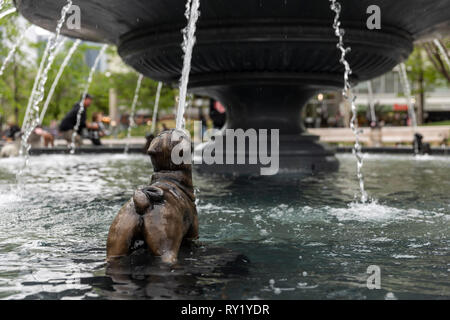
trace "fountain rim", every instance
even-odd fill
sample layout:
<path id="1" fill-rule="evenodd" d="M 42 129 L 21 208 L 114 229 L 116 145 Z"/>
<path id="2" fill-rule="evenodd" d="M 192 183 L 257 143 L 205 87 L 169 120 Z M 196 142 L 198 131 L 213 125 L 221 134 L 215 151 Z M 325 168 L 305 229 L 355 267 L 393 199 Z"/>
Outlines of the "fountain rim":
<path id="1" fill-rule="evenodd" d="M 272 43 L 279 43 L 296 46 L 303 44 L 316 48 L 321 46 L 328 49 L 334 47 L 336 42 L 332 29 L 324 26 L 287 25 L 283 24 L 255 24 L 248 26 L 225 27 L 224 25 L 216 26 L 203 24 L 197 30 L 197 42 L 194 52 L 200 52 L 203 48 L 218 47 L 228 44 L 244 46 L 262 46 Z M 327 88 L 334 89 L 342 86 L 342 77 L 340 73 L 313 72 L 247 71 L 239 71 L 235 72 L 223 71 L 224 72 L 191 73 L 189 88 L 222 85 L 230 83 L 235 85 L 264 84 L 272 84 L 276 85 L 291 84 L 305 85 L 310 88 Z M 129 32 L 121 37 L 118 46 L 118 53 L 126 63 L 138 70 L 138 65 L 143 65 L 142 56 L 149 57 L 159 57 L 161 52 L 182 52 L 179 44 L 182 38 L 180 31 L 173 28 L 171 30 L 156 28 L 143 28 Z M 357 45 L 359 50 L 366 50 L 373 54 L 385 55 L 387 51 L 394 56 L 396 60 L 402 61 L 408 57 L 413 47 L 413 37 L 400 29 L 395 32 L 384 30 L 379 31 L 363 30 L 359 28 L 347 28 L 346 44 L 350 46 Z M 167 72 L 165 77 L 150 76 L 156 80 L 174 84 L 178 81 L 179 77 L 175 72 Z M 353 82 L 363 81 L 378 75 L 371 74 L 361 78 L 355 75 L 351 76 Z M 175 66 L 164 66 L 174 71 Z"/>

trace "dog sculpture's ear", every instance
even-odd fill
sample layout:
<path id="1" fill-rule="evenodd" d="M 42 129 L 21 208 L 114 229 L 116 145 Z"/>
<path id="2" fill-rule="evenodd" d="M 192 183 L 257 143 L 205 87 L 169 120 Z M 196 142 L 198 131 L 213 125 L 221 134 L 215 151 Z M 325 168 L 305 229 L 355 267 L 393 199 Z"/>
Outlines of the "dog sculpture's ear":
<path id="1" fill-rule="evenodd" d="M 156 138 L 152 138 L 152 140 L 148 142 L 147 153 L 148 155 L 153 156 L 151 155 L 155 155 L 160 151 L 158 147 L 158 143 L 160 138 L 159 136 Z"/>
<path id="2" fill-rule="evenodd" d="M 146 136 L 146 143 L 144 147 L 144 153 L 148 153 L 151 143 L 154 139 L 155 138 L 154 134 L 150 134 Z"/>

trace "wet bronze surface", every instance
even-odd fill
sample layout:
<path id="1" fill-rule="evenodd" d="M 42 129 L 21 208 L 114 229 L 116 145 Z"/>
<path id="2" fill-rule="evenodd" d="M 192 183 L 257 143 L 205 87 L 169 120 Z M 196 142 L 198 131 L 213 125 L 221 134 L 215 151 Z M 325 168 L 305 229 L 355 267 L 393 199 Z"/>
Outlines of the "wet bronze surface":
<path id="1" fill-rule="evenodd" d="M 185 240 L 190 241 L 198 238 L 198 220 L 192 181 L 192 167 L 190 163 L 177 165 L 171 159 L 172 150 L 179 144 L 188 141 L 187 136 L 182 136 L 178 139 L 172 139 L 174 130 L 163 132 L 152 141 L 148 150 L 154 169 L 154 173 L 149 186 L 142 187 L 135 191 L 133 197 L 121 209 L 110 227 L 107 244 L 107 257 L 108 261 L 131 254 L 139 242 L 146 246 L 151 253 L 162 258 L 163 262 L 172 264 L 176 262 L 181 244 Z"/>

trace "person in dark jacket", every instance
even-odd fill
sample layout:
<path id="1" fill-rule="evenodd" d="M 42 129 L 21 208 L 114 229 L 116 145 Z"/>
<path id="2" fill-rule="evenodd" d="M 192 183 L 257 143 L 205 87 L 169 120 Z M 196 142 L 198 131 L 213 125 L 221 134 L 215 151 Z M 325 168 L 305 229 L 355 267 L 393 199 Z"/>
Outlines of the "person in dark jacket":
<path id="1" fill-rule="evenodd" d="M 2 139 L 3 139 L 7 141 L 15 141 L 18 135 L 21 131 L 20 127 L 19 127 L 12 121 L 8 121 L 8 127 L 4 133 L 3 132 Z"/>
<path id="2" fill-rule="evenodd" d="M 64 118 L 59 126 L 59 130 L 64 139 L 66 140 L 69 145 L 72 143 L 72 138 L 77 121 L 78 113 L 81 107 L 81 99 L 80 102 L 77 102 Z M 82 132 L 84 128 L 97 130 L 99 126 L 95 123 L 90 124 L 86 123 L 86 110 L 92 103 L 93 97 L 88 94 L 84 98 L 84 104 L 83 102 L 84 109 L 81 114 L 80 122 L 75 139 L 75 143 L 77 147 L 82 146 Z"/>

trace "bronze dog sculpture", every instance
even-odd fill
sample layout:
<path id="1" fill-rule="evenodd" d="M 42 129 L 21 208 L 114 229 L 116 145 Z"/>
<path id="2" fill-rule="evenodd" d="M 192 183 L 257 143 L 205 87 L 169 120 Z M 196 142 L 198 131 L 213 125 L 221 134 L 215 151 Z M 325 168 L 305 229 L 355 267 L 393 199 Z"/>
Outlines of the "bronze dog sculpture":
<path id="1" fill-rule="evenodd" d="M 115 258 L 126 256 L 132 253 L 136 241 L 143 241 L 153 255 L 160 256 L 164 263 L 173 264 L 177 262 L 178 253 L 183 240 L 194 240 L 198 238 L 198 220 L 192 181 L 192 165 L 184 163 L 177 165 L 171 159 L 172 150 L 180 143 L 190 143 L 186 135 L 182 135 L 177 139 L 173 139 L 174 130 L 162 132 L 152 141 L 148 150 L 154 169 L 150 186 L 139 189 L 134 193 L 133 198 L 124 205 L 114 220 L 110 228 L 107 243 L 107 260 L 111 261 Z"/>

